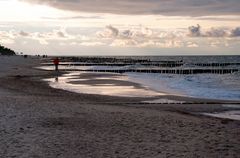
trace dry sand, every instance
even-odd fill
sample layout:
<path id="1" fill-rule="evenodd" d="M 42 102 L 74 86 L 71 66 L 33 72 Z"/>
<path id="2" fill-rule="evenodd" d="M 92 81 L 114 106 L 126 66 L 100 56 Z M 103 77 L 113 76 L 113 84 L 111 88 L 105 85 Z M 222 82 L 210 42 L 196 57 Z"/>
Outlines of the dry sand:
<path id="1" fill-rule="evenodd" d="M 240 153 L 240 122 L 226 119 L 220 119 L 199 115 L 199 112 L 207 112 L 211 111 L 222 110 L 221 106 L 217 104 L 211 105 L 144 105 L 139 103 L 144 98 L 126 98 L 95 95 L 78 94 L 50 88 L 47 84 L 41 81 L 42 78 L 53 76 L 52 72 L 33 69 L 31 67 L 36 66 L 40 63 L 39 59 L 24 59 L 20 57 L 0 57 L 0 157 L 35 158 L 101 158 L 114 157 L 125 158 L 129 157 L 133 158 L 138 157 L 154 158 L 177 157 L 239 157 Z M 195 99 L 184 98 L 173 96 L 169 96 L 170 99 L 195 100 Z"/>

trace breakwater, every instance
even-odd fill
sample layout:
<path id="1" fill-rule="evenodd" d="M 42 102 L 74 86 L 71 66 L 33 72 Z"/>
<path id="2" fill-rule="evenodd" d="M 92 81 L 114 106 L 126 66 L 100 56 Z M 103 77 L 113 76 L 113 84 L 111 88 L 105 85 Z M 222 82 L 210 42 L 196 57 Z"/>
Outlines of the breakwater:
<path id="1" fill-rule="evenodd" d="M 108 70 L 102 70 L 104 69 L 98 70 L 91 69 L 89 70 L 80 70 L 80 71 L 97 72 L 103 72 L 120 73 L 132 72 L 143 73 L 154 73 L 171 74 L 198 74 L 205 73 L 220 74 L 224 74 L 238 72 L 238 69 L 130 69 L 122 70 L 118 69 Z"/>

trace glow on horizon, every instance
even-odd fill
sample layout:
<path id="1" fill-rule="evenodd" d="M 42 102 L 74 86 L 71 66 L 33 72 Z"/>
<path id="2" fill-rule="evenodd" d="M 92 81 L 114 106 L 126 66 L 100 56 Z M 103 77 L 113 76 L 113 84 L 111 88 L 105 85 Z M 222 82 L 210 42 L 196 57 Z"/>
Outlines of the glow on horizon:
<path id="1" fill-rule="evenodd" d="M 55 16 L 64 15 L 63 11 L 58 10 L 51 7 L 39 5 L 35 5 L 29 4 L 15 0 L 3 0 L 1 1 L 0 2 L 0 12 L 1 10 L 0 19 L 2 21 L 27 21 L 32 20 L 36 21 L 41 19 L 42 17 L 47 16 Z"/>

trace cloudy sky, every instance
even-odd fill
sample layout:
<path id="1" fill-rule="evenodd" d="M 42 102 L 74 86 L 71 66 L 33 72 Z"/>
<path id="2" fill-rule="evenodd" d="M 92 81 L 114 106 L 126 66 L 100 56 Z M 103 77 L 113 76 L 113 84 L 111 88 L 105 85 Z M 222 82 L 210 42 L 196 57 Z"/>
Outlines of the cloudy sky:
<path id="1" fill-rule="evenodd" d="M 240 0 L 0 0 L 0 44 L 11 48 L 19 52 L 23 52 L 27 54 L 71 55 L 218 55 L 240 55 Z"/>

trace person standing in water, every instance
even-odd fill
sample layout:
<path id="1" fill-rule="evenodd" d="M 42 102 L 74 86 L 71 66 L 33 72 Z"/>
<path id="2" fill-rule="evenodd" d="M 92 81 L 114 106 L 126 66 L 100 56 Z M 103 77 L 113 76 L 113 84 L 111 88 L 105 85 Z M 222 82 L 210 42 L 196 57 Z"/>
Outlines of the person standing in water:
<path id="1" fill-rule="evenodd" d="M 58 71 L 59 59 L 57 58 L 56 57 L 53 61 L 53 62 L 55 66 L 55 71 Z"/>

